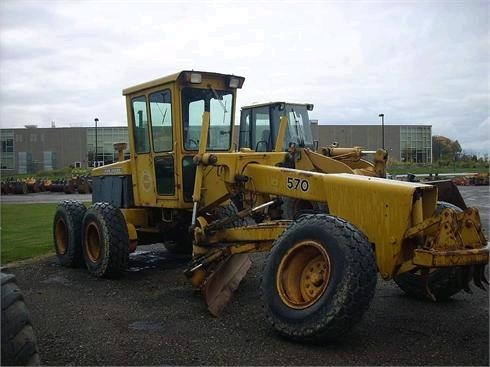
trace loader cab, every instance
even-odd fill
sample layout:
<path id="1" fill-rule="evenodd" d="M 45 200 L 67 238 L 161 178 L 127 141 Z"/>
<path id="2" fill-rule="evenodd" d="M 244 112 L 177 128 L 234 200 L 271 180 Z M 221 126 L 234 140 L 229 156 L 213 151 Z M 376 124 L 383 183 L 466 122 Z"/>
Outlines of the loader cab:
<path id="1" fill-rule="evenodd" d="M 283 143 L 282 150 L 286 150 L 291 142 L 298 146 L 313 149 L 314 145 L 308 111 L 313 110 L 313 104 L 300 104 L 281 102 L 270 102 L 272 103 L 259 104 L 241 107 L 239 139 L 239 148 L 248 148 L 257 151 L 266 152 L 275 150 L 275 143 L 278 135 L 281 117 L 286 116 L 288 121 L 285 140 Z"/>
<path id="2" fill-rule="evenodd" d="M 241 87 L 244 81 L 244 77 L 214 73 L 191 71 L 185 71 L 126 89 L 122 92 L 126 97 L 131 158 L 131 165 L 135 206 L 151 206 L 173 208 L 187 208 L 191 206 L 194 185 L 195 169 L 193 158 L 198 151 L 201 132 L 203 112 L 210 112 L 210 125 L 207 142 L 206 151 L 222 152 L 231 151 L 236 95 L 236 89 Z"/>

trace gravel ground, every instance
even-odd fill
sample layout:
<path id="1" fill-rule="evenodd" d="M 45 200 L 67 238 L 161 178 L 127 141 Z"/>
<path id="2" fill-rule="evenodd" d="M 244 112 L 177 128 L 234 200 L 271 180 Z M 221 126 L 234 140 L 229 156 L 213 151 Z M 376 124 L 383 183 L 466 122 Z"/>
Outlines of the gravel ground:
<path id="1" fill-rule="evenodd" d="M 447 302 L 437 303 L 414 300 L 404 295 L 393 282 L 379 280 L 376 294 L 370 308 L 360 323 L 341 340 L 333 344 L 316 346 L 294 343 L 277 336 L 265 323 L 260 304 L 260 276 L 264 258 L 263 254 L 253 254 L 254 264 L 220 318 L 209 316 L 199 295 L 194 293 L 182 273 L 187 259 L 171 256 L 161 246 L 156 245 L 143 248 L 131 256 L 129 268 L 124 277 L 118 280 L 106 280 L 93 278 L 83 269 L 60 268 L 53 255 L 11 266 L 9 270 L 15 274 L 24 293 L 37 332 L 42 362 L 47 365 L 489 365 L 489 294 L 474 287 L 474 295 L 461 292 Z M 476 205 L 481 209 L 482 221 L 488 233 L 489 203 L 488 188 L 465 187 L 460 190 L 470 205 Z"/>

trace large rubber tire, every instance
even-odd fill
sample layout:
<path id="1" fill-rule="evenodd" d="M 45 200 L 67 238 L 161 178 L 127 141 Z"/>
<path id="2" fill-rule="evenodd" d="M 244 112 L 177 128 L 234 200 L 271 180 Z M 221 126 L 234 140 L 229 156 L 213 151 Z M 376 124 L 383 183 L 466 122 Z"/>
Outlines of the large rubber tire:
<path id="1" fill-rule="evenodd" d="M 96 203 L 87 209 L 83 219 L 83 254 L 88 271 L 97 277 L 115 278 L 121 276 L 127 267 L 129 255 L 129 238 L 127 226 L 122 212 L 117 208 L 108 203 Z"/>
<path id="2" fill-rule="evenodd" d="M 16 194 L 27 194 L 28 192 L 28 188 L 26 183 L 22 182 L 15 182 L 13 188 L 13 192 Z"/>
<path id="3" fill-rule="evenodd" d="M 288 227 L 275 242 L 264 267 L 261 289 L 263 305 L 268 323 L 282 335 L 296 340 L 319 343 L 335 340 L 344 334 L 359 321 L 369 306 L 375 291 L 377 278 L 377 270 L 373 250 L 366 237 L 351 224 L 339 218 L 323 214 L 303 215 Z M 320 268 L 320 278 L 309 278 L 310 274 L 316 267 Z M 311 291 L 309 286 L 312 285 L 315 295 L 311 297 L 302 293 Z"/>
<path id="4" fill-rule="evenodd" d="M 461 280 L 463 278 L 462 274 L 464 267 L 449 267 L 447 268 L 441 268 L 431 269 L 428 278 L 428 286 L 436 301 L 443 301 L 458 293 L 463 289 L 464 285 Z M 410 271 L 394 277 L 395 284 L 407 294 L 413 297 L 421 299 L 428 299 L 433 300 L 426 290 L 426 282 L 419 268 Z M 458 212 L 463 211 L 458 207 L 449 203 L 440 201 L 437 204 L 435 215 L 440 214 L 444 208 L 450 208 Z"/>
<path id="5" fill-rule="evenodd" d="M 5 366 L 20 365 L 40 365 L 40 358 L 39 356 L 37 342 L 28 311 L 26 307 L 22 293 L 16 283 L 14 274 L 6 274 L 1 272 L 1 305 L 2 309 L 1 326 L 1 365 Z"/>
<path id="6" fill-rule="evenodd" d="M 59 263 L 64 266 L 72 267 L 76 267 L 83 264 L 82 257 L 81 236 L 82 238 L 82 222 L 86 208 L 80 201 L 70 200 L 65 200 L 58 204 L 55 214 L 53 224 L 53 232 L 54 246 Z"/>

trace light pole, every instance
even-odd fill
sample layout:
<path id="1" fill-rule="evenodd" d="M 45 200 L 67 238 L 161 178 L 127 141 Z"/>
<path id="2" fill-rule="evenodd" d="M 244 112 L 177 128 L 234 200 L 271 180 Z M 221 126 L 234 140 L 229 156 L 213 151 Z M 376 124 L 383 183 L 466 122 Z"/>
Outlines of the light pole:
<path id="1" fill-rule="evenodd" d="M 97 124 L 99 120 L 100 119 L 96 118 L 94 119 L 95 123 L 95 152 L 94 163 L 94 167 L 97 167 L 97 142 L 98 144 L 97 135 Z"/>
<path id="2" fill-rule="evenodd" d="M 384 140 L 384 114 L 379 114 L 379 118 L 380 116 L 382 120 L 382 149 L 386 148 L 385 147 Z"/>

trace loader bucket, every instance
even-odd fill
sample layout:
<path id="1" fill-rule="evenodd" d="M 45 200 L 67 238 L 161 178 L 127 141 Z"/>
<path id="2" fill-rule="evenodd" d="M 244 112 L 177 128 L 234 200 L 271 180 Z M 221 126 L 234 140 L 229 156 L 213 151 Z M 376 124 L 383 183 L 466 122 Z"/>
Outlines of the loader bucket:
<path id="1" fill-rule="evenodd" d="M 248 254 L 236 254 L 228 258 L 219 264 L 217 268 L 205 281 L 202 287 L 202 292 L 209 311 L 213 316 L 218 316 L 229 301 L 233 292 L 237 289 L 240 282 L 246 274 L 251 265 L 251 261 L 249 258 Z"/>
<path id="2" fill-rule="evenodd" d="M 440 181 L 428 181 L 423 183 L 427 184 L 432 185 L 437 187 L 438 191 L 438 201 L 443 201 L 455 205 L 463 210 L 468 209 L 456 185 L 450 180 L 442 180 Z"/>

